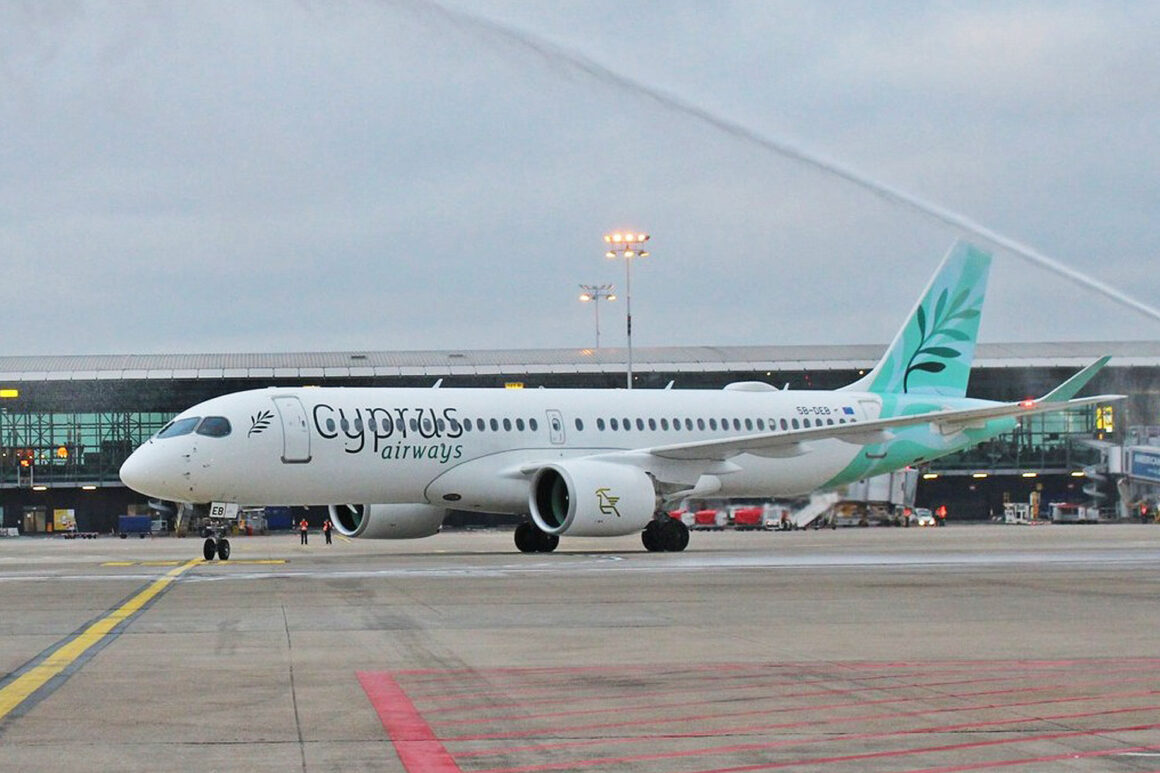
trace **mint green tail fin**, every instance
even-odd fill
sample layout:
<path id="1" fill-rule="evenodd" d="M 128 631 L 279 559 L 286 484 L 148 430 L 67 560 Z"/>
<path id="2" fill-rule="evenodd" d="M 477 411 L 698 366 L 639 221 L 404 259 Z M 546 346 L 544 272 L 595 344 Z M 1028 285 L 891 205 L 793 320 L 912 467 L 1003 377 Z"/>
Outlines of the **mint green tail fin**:
<path id="1" fill-rule="evenodd" d="M 991 259 L 991 255 L 968 243 L 960 241 L 951 248 L 906 323 L 898 333 L 882 360 L 866 375 L 845 390 L 879 393 L 954 396 L 965 396 L 974 352 Z"/>

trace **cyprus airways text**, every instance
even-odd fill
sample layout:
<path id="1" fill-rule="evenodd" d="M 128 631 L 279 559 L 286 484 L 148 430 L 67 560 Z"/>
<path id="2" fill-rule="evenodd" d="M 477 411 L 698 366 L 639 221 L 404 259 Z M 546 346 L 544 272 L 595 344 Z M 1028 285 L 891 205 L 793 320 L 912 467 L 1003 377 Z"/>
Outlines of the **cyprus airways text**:
<path id="1" fill-rule="evenodd" d="M 456 417 L 457 409 L 368 407 L 350 409 L 338 408 L 325 404 L 316 404 L 312 411 L 314 427 L 319 436 L 328 440 L 341 439 L 346 453 L 355 454 L 366 451 L 390 460 L 434 460 L 444 464 L 462 457 L 463 444 L 444 442 L 462 437 L 462 426 Z"/>

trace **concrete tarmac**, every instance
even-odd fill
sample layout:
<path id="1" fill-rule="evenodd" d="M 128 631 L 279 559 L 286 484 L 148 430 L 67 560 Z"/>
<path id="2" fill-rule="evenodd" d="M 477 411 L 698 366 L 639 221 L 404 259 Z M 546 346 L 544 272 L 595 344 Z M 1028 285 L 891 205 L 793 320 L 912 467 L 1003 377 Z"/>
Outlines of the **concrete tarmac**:
<path id="1" fill-rule="evenodd" d="M 953 525 L 942 529 L 854 529 L 784 533 L 695 533 L 684 554 L 648 554 L 637 537 L 564 540 L 554 555 L 515 553 L 510 532 L 449 533 L 418 541 L 299 541 L 297 535 L 234 538 L 229 562 L 200 562 L 200 539 L 0 539 L 0 770 L 509 771 L 939 771 L 1003 768 L 1037 771 L 1160 771 L 1160 527 L 1132 525 L 1018 527 Z"/>

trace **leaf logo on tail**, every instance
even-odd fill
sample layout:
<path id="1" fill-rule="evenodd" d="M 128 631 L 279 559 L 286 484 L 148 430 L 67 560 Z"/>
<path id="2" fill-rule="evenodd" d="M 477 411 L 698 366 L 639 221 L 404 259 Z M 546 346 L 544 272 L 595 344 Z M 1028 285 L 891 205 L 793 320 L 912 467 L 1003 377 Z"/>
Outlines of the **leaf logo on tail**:
<path id="1" fill-rule="evenodd" d="M 960 290 L 948 306 L 949 289 L 942 289 L 929 320 L 929 332 L 927 310 L 920 304 L 915 315 L 919 330 L 920 340 L 916 349 L 909 359 L 903 378 L 902 391 L 907 393 L 909 377 L 915 371 L 938 373 L 946 369 L 946 363 L 939 360 L 952 360 L 961 356 L 961 351 L 947 344 L 971 341 L 971 335 L 959 328 L 980 316 L 979 308 L 965 307 L 972 288 L 968 287 Z"/>
<path id="2" fill-rule="evenodd" d="M 268 429 L 272 422 L 273 416 L 273 412 L 269 410 L 264 410 L 251 417 L 251 427 L 248 433 L 247 437 L 259 434 Z"/>

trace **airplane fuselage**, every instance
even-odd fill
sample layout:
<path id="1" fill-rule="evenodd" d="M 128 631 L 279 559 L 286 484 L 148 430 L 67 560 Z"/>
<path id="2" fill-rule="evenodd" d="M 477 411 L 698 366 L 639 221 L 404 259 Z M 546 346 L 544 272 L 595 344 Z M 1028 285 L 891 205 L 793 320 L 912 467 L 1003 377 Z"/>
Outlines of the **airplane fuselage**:
<path id="1" fill-rule="evenodd" d="M 122 472 L 131 486 L 137 463 L 150 468 L 149 481 L 133 488 L 163 499 L 193 502 L 221 501 L 255 505 L 325 505 L 343 502 L 420 503 L 488 512 L 527 512 L 529 491 L 525 466 L 571 458 L 633 453 L 680 443 L 844 425 L 879 419 L 884 409 L 906 413 L 987 405 L 984 401 L 961 398 L 914 398 L 902 406 L 897 397 L 851 392 L 752 390 L 544 390 L 364 388 L 273 388 L 233 394 L 204 402 L 179 415 L 168 428 L 140 448 Z M 812 439 L 788 453 L 736 455 L 712 465 L 656 457 L 639 463 L 658 479 L 693 486 L 704 472 L 712 472 L 721 485 L 713 494 L 724 497 L 800 495 L 948 453 L 1011 427 L 1012 420 L 992 421 L 983 430 L 946 437 L 926 425 L 902 430 L 915 436 L 906 460 L 886 448 L 898 442 L 864 445 L 833 438 Z M 201 423 L 209 416 L 225 420 L 208 423 L 208 434 Z"/>

